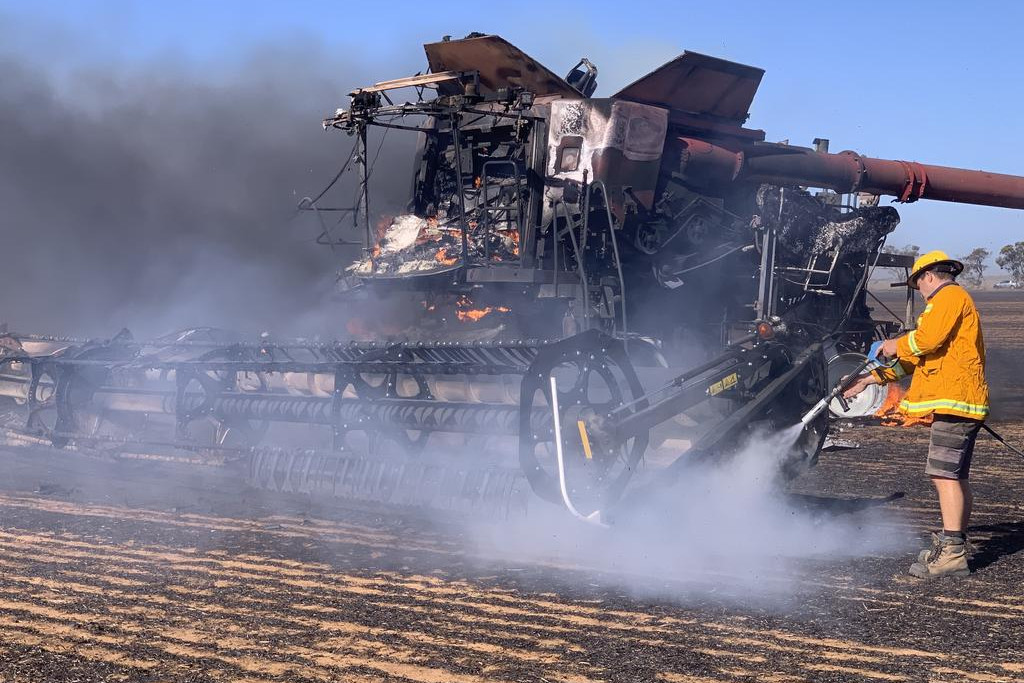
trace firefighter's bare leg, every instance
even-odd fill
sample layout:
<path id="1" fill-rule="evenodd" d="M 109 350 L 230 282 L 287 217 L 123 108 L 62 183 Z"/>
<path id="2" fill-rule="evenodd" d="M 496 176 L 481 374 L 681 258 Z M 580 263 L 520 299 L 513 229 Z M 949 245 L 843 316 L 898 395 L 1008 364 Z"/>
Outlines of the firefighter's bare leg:
<path id="1" fill-rule="evenodd" d="M 932 476 L 931 478 L 938 494 L 944 530 L 949 531 L 962 532 L 966 531 L 970 516 L 973 498 L 968 480 L 952 479 Z"/>
<path id="2" fill-rule="evenodd" d="M 966 533 L 969 527 L 970 519 L 973 508 L 973 493 L 970 484 L 968 480 L 960 480 L 964 498 L 964 507 L 961 528 Z"/>

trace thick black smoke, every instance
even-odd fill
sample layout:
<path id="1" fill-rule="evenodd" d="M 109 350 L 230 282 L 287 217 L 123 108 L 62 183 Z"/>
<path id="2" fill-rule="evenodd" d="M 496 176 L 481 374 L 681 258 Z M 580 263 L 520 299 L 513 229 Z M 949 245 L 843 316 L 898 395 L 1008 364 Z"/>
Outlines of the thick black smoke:
<path id="1" fill-rule="evenodd" d="M 70 80 L 49 67 L 0 53 L 0 252 L 3 256 L 0 319 L 19 331 L 109 336 L 125 325 L 142 338 L 183 326 L 208 325 L 289 334 L 339 334 L 340 303 L 330 301 L 337 272 L 357 254 L 314 244 L 317 231 L 310 215 L 293 221 L 297 200 L 320 191 L 346 158 L 352 139 L 337 131 L 323 131 L 319 120 L 347 102 L 346 93 L 363 79 L 379 80 L 392 74 L 344 67 L 343 55 L 326 56 L 318 47 L 263 49 L 233 63 L 210 65 L 216 75 L 199 74 L 167 64 L 79 67 Z M 378 158 L 376 199 L 394 202 L 406 190 L 411 167 L 408 145 L 386 146 Z M 340 183 L 332 204 L 352 204 L 352 184 Z"/>

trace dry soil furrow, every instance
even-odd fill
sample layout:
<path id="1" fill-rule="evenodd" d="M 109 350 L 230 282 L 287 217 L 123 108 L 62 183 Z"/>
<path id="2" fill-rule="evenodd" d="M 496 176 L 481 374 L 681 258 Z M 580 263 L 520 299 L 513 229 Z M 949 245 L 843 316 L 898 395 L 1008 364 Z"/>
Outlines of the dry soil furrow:
<path id="1" fill-rule="evenodd" d="M 459 551 L 451 544 L 440 541 L 436 543 L 424 543 L 421 537 L 406 537 L 351 525 L 338 525 L 330 521 L 320 520 L 316 521 L 293 519 L 286 523 L 280 521 L 252 520 L 170 513 L 134 508 L 67 502 L 44 498 L 0 494 L 0 506 L 81 517 L 101 518 L 120 521 L 145 522 L 196 530 L 255 533 L 287 538 L 316 538 L 321 541 L 338 542 L 381 549 L 392 549 L 397 546 L 410 551 L 427 551 L 446 554 Z"/>
<path id="2" fill-rule="evenodd" d="M 762 655 L 753 652 L 734 651 L 729 652 L 727 656 L 743 661 L 755 660 Z M 820 655 L 825 658 L 857 658 L 856 654 L 845 655 L 841 652 L 835 653 L 829 653 L 825 652 Z M 664 636 L 668 634 L 679 634 L 678 626 L 686 626 L 684 625 L 674 625 L 673 629 L 659 629 L 654 632 Z M 326 622 L 318 625 L 322 630 L 329 631 L 334 631 L 337 627 L 337 622 Z M 512 613 L 529 616 L 538 616 L 542 612 L 516 609 Z M 710 633 L 705 639 L 712 645 L 716 644 L 721 640 L 719 636 Z M 727 655 L 725 650 L 710 648 L 702 651 L 713 653 L 719 656 Z M 667 646 L 680 647 L 680 645 L 671 643 L 664 639 L 656 644 L 663 646 Z M 362 625 L 347 625 L 343 630 L 348 631 L 359 630 Z M 801 651 L 804 655 L 814 655 L 813 649 L 801 648 L 797 651 Z M 56 589 L 60 588 L 60 582 L 48 582 L 51 589 Z M 583 625 L 592 627 L 596 625 L 600 625 L 600 621 L 588 621 Z M 550 609 L 551 606 L 550 601 L 542 601 L 541 607 Z M 74 614 L 70 617 L 80 620 L 88 615 Z M 688 635 L 687 640 L 692 643 L 693 635 L 692 630 Z M 161 601 L 160 605 L 163 609 L 168 607 L 167 602 Z M 648 637 L 642 640 L 648 644 L 654 644 Z M 694 651 L 701 652 L 700 648 L 695 649 L 687 645 L 685 647 Z M 500 612 L 506 614 L 511 610 L 508 609 L 499 609 Z M 258 635 L 263 637 L 271 635 L 270 633 L 265 632 Z M 702 625 L 705 626 L 710 626 L 713 630 L 720 625 Z M 755 642 L 756 645 L 763 646 L 765 643 Z M 211 634 L 207 634 L 212 639 L 216 637 Z M 510 625 L 506 619 L 505 626 Z M 369 646 L 369 650 L 373 650 L 373 646 Z M 73 588 L 71 585 L 64 588 Z M 866 657 L 869 662 L 871 657 Z M 579 623 L 573 625 L 579 627 Z M 180 635 L 180 629 L 176 632 Z M 158 616 L 156 613 L 151 616 Z M 830 643 L 831 646 L 837 643 Z M 390 653 L 392 657 L 394 653 Z M 860 658 L 864 658 L 862 654 Z"/>
<path id="3" fill-rule="evenodd" d="M 194 562 L 197 558 L 191 553 L 181 554 L 137 548 L 130 548 L 125 551 L 137 561 L 171 561 L 170 570 L 180 570 L 183 566 L 191 570 L 210 571 L 217 574 L 239 575 L 235 569 L 219 570 L 221 566 L 232 567 L 242 566 L 251 571 L 244 572 L 235 578 L 273 580 L 265 576 L 259 577 L 259 570 L 270 568 L 253 561 L 242 562 L 205 558 L 208 562 Z M 450 586 L 435 577 L 402 577 L 394 575 L 370 578 L 345 577 L 343 581 L 353 581 L 357 586 L 361 585 L 360 594 L 388 595 L 388 591 L 371 587 L 394 583 L 401 589 L 422 593 L 435 593 L 445 596 L 455 595 L 488 597 L 486 591 L 474 590 L 469 584 L 457 583 Z M 529 608 L 496 605 L 461 599 L 454 603 L 461 607 L 500 614 L 506 621 L 509 616 L 523 617 L 530 620 L 548 616 L 558 604 L 548 600 L 537 601 L 532 605 L 521 599 L 511 601 L 529 605 Z M 572 617 L 569 621 L 574 627 L 637 629 L 638 623 L 614 623 L 605 619 Z M 314 588 L 316 577 L 293 565 L 289 567 L 277 567 L 269 573 L 305 577 L 298 581 L 299 588 Z M 111 555 L 102 545 L 73 541 L 73 547 L 89 547 L 94 550 L 93 556 L 97 559 Z M 565 610 L 596 614 L 607 617 L 600 608 L 565 605 Z M 621 617 L 641 617 L 639 621 L 651 622 L 649 615 L 619 613 Z M 52 538 L 30 539 L 44 545 L 64 542 Z M 651 633 L 666 633 L 665 627 L 653 627 Z M 498 602 L 510 600 L 507 596 L 498 594 Z M 191 563 L 180 564 L 174 561 L 186 559 Z M 17 540 L 25 542 L 26 536 L 17 536 Z"/>

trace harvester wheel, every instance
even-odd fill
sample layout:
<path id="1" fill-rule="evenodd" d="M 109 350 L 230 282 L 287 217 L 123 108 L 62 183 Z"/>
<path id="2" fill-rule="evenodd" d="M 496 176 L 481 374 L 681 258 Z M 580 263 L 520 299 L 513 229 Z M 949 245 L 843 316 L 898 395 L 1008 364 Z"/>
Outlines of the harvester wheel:
<path id="1" fill-rule="evenodd" d="M 585 514 L 607 507 L 620 496 L 647 449 L 649 435 L 645 432 L 616 444 L 587 428 L 615 409 L 639 399 L 643 394 L 642 386 L 620 342 L 591 330 L 541 350 L 521 384 L 519 453 L 521 467 L 533 490 L 541 497 L 552 502 L 561 503 L 554 430 L 551 419 L 540 422 L 534 417 L 534 411 L 551 413 L 550 377 L 557 381 L 559 414 L 568 493 L 576 508 Z M 634 411 L 647 406 L 646 401 L 638 401 L 625 410 Z"/>

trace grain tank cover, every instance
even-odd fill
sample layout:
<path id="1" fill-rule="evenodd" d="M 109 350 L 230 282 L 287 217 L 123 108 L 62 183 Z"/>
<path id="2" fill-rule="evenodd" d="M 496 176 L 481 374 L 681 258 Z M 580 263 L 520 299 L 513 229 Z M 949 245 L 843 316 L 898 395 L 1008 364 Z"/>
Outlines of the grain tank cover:
<path id="1" fill-rule="evenodd" d="M 622 89 L 612 97 L 703 115 L 707 115 L 741 124 L 749 118 L 749 108 L 759 86 L 764 70 L 692 52 L 685 53 Z"/>
<path id="2" fill-rule="evenodd" d="M 521 87 L 539 96 L 554 95 L 578 100 L 582 95 L 564 80 L 522 51 L 499 36 L 481 36 L 459 40 L 443 41 L 424 45 L 431 72 L 436 73 L 447 71 L 478 71 L 481 86 L 492 92 L 509 87 Z M 447 84 L 439 89 L 442 94 L 456 94 L 452 84 Z"/>

